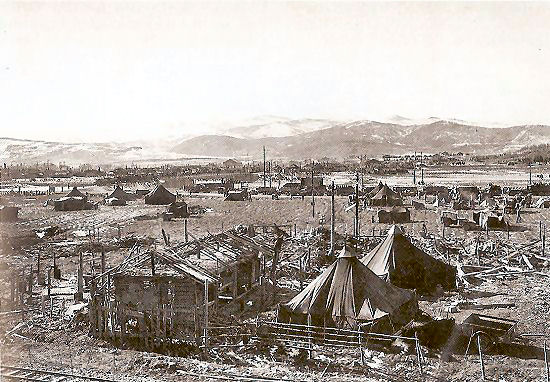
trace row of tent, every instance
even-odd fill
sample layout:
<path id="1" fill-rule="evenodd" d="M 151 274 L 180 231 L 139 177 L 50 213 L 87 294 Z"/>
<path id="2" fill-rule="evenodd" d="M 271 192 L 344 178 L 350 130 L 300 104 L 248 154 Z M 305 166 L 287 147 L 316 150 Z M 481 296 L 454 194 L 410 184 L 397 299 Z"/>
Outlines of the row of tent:
<path id="1" fill-rule="evenodd" d="M 64 197 L 54 200 L 54 209 L 60 211 L 79 210 L 97 208 L 97 205 L 89 201 L 87 195 L 83 193 L 74 186 L 73 189 Z M 154 205 L 167 205 L 176 202 L 176 196 L 165 188 L 161 183 L 155 187 L 155 189 L 145 195 L 145 204 Z M 109 205 L 125 205 L 128 201 L 136 199 L 138 195 L 125 192 L 120 186 L 116 186 L 116 188 L 105 198 L 105 202 Z"/>
<path id="2" fill-rule="evenodd" d="M 424 294 L 429 293 L 441 287 L 445 290 L 456 289 L 456 271 L 454 267 L 432 257 L 414 245 L 397 226 L 392 226 L 384 241 L 359 260 L 354 249 L 347 246 L 343 248 L 335 262 L 326 269 L 304 289 L 290 301 L 279 306 L 278 320 L 282 322 L 355 329 L 364 324 L 372 324 L 371 330 L 391 331 L 413 320 L 419 308 L 415 293 Z"/>

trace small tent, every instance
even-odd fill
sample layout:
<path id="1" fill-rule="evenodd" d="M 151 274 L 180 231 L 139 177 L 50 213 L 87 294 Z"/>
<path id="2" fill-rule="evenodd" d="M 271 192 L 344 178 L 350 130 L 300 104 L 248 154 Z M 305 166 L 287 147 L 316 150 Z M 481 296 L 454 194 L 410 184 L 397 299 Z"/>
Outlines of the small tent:
<path id="1" fill-rule="evenodd" d="M 351 248 L 344 247 L 335 262 L 331 265 L 289 302 L 280 305 L 278 319 L 283 322 L 303 324 L 308 323 L 308 315 L 312 325 L 321 326 L 356 329 L 360 323 L 371 323 L 379 330 L 387 329 L 392 327 L 396 329 L 412 320 L 418 309 L 418 305 L 415 294 L 411 291 L 396 287 L 379 278 L 363 264 L 359 260 Z"/>
<path id="2" fill-rule="evenodd" d="M 550 206 L 550 198 L 546 197 L 541 197 L 543 198 L 538 199 L 534 206 L 536 208 L 549 208 Z"/>
<path id="3" fill-rule="evenodd" d="M 115 198 L 119 200 L 122 200 L 126 202 L 134 199 L 136 197 L 135 196 L 125 191 L 119 186 L 117 185 L 113 192 L 105 198 L 108 199 Z"/>
<path id="4" fill-rule="evenodd" d="M 246 189 L 241 189 L 243 190 L 234 190 L 228 191 L 228 192 L 224 200 L 225 201 L 244 201 L 248 199 L 248 193 Z"/>
<path id="5" fill-rule="evenodd" d="M 169 205 L 167 212 L 173 214 L 173 217 L 178 218 L 185 218 L 189 217 L 190 213 L 189 215 L 188 207 L 187 203 L 183 201 L 178 201 L 180 202 L 174 202 Z"/>
<path id="6" fill-rule="evenodd" d="M 434 291 L 439 284 L 446 290 L 453 290 L 456 286 L 456 269 L 450 265 L 434 258 L 415 246 L 411 242 L 396 225 L 392 226 L 383 242 L 360 260 L 377 275 L 397 286 L 402 288 L 415 289 L 422 293 L 428 293 Z"/>
<path id="7" fill-rule="evenodd" d="M 154 205 L 165 205 L 170 204 L 176 201 L 176 196 L 169 191 L 161 184 L 158 184 L 155 189 L 145 196 L 145 204 Z"/>
<path id="8" fill-rule="evenodd" d="M 504 230 L 508 228 L 506 220 L 504 216 L 500 212 L 496 211 L 480 211 L 478 219 L 479 223 L 478 223 L 480 227 L 484 230 Z"/>
<path id="9" fill-rule="evenodd" d="M 71 198 L 71 197 L 75 197 L 87 199 L 87 197 L 85 194 L 78 190 L 76 186 L 65 196 Z"/>

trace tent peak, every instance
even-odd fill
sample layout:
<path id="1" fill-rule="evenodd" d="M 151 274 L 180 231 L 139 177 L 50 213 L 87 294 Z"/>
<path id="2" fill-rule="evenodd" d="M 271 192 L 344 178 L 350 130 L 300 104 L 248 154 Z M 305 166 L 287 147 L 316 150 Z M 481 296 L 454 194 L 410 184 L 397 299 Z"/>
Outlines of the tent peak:
<path id="1" fill-rule="evenodd" d="M 403 235 L 403 233 L 401 229 L 396 225 L 392 225 L 392 226 L 388 232 L 388 236 L 392 236 Z"/>
<path id="2" fill-rule="evenodd" d="M 340 251 L 337 257 L 340 258 L 352 258 L 357 257 L 357 254 L 355 250 L 351 247 L 347 245 L 345 245 Z"/>

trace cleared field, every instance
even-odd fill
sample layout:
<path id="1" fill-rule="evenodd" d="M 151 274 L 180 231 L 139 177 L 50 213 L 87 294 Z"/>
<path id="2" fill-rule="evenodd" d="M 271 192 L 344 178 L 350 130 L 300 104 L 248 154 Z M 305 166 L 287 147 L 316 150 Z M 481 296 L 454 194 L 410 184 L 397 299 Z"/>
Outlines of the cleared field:
<path id="1" fill-rule="evenodd" d="M 99 367 L 101 376 L 138 375 L 144 370 L 137 365 L 143 362 L 155 367 L 150 377 L 160 380 L 187 380 L 174 375 L 171 364 L 188 371 L 208 371 L 214 374 L 229 370 L 234 373 L 263 373 L 254 367 L 259 355 L 227 353 L 212 362 L 142 353 L 130 350 L 117 350 L 114 369 L 110 345 L 93 340 L 84 333 L 65 330 L 54 332 L 48 329 L 40 339 L 12 339 L 3 345 L 5 360 L 48 366 L 63 364 L 68 368 L 71 361 L 84 369 Z M 85 241 L 81 235 L 91 228 L 99 228 L 101 237 L 105 240 L 118 236 L 118 226 L 122 236 L 134 235 L 153 238 L 162 242 L 161 228 L 170 235 L 172 243 L 184 239 L 184 220 L 163 221 L 160 215 L 166 208 L 162 206 L 147 206 L 141 199 L 121 207 L 101 206 L 96 211 L 53 212 L 53 207 L 44 205 L 45 197 L 25 199 L 15 198 L 9 200 L 22 208 L 19 223 L 0 223 L 0 233 L 6 237 L 31 237 L 35 230 L 54 225 L 59 226 L 64 232 L 58 241 Z M 487 306 L 481 313 L 519 320 L 518 332 L 550 336 L 550 278 L 531 274 L 498 280 L 489 280 L 461 291 L 447 294 L 436 300 L 425 299 L 420 302 L 422 309 L 434 317 L 453 317 L 459 322 L 470 314 L 479 310 L 464 308 L 450 314 L 446 309 L 452 304 L 471 301 Z M 267 197 L 258 197 L 246 202 L 226 202 L 219 196 L 202 197 L 193 195 L 184 197 L 189 205 L 199 205 L 207 209 L 207 213 L 188 219 L 188 232 L 197 237 L 231 228 L 239 224 L 295 224 L 298 233 L 323 225 L 328 229 L 330 220 L 330 197 L 315 197 L 315 217 L 312 217 L 311 197 L 274 200 Z M 515 224 L 515 216 L 506 216 L 515 228 L 511 231 L 467 232 L 458 228 L 445 228 L 445 241 L 463 249 L 462 260 L 473 260 L 475 243 L 478 238 L 482 244 L 507 242 L 526 243 L 539 237 L 539 223 L 549 221 L 550 209 L 528 209 L 523 213 L 521 224 Z M 276 369 L 263 372 L 272 377 L 312 380 L 368 380 L 368 367 L 358 366 L 355 355 L 337 351 L 339 368 L 322 373 L 330 358 L 320 358 L 319 366 L 310 365 L 310 369 L 265 359 L 260 361 Z M 485 357 L 487 374 L 494 380 L 543 380 L 544 360 L 489 355 Z M 71 247 L 48 247 L 48 243 L 26 244 L 19 251 L 3 250 L 0 276 L 4 286 L 11 269 L 7 264 L 30 265 L 34 252 L 41 250 L 50 255 L 54 250 L 63 256 L 57 260 L 65 276 L 72 279 L 77 268 L 77 252 L 71 254 Z M 442 362 L 433 354 L 425 362 L 432 380 L 478 380 L 479 372 L 478 360 L 474 357 L 455 359 L 456 362 Z M 424 223 L 432 239 L 418 242 L 433 254 L 444 233 L 439 218 L 442 209 L 421 211 L 411 210 L 412 223 L 403 224 L 405 232 L 418 239 Z M 407 355 L 371 352 L 369 356 L 371 361 L 380 363 L 385 371 L 395 368 L 415 375 L 414 359 Z M 352 235 L 354 210 L 345 211 L 348 198 L 338 197 L 336 201 L 336 231 L 342 235 Z M 372 222 L 377 210 L 367 209 L 360 212 L 362 235 L 385 231 L 390 226 Z M 107 266 L 117 264 L 127 252 L 123 250 L 107 254 Z M 490 307 L 494 303 L 508 304 L 508 307 Z M 11 328 L 15 322 L 3 321 L 7 328 Z M 451 252 L 450 261 L 455 262 L 457 255 Z M 461 216 L 471 216 L 471 212 L 460 212 Z M 543 338 L 534 343 L 541 347 Z M 380 381 L 380 376 L 371 378 Z M 27 350 L 32 346 L 32 354 Z"/>

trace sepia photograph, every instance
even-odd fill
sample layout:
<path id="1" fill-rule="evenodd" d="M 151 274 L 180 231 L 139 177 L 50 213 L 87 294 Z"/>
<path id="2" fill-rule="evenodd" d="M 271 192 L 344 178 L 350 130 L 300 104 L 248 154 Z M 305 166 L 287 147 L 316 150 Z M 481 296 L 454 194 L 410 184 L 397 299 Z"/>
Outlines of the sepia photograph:
<path id="1" fill-rule="evenodd" d="M 209 0 L 205 1 L 105 0 L 0 0 L 0 381 L 77 382 L 233 381 L 237 382 L 514 381 L 550 382 L 550 248 L 546 250 L 546 224 L 550 216 L 550 1 L 485 1 Z"/>

